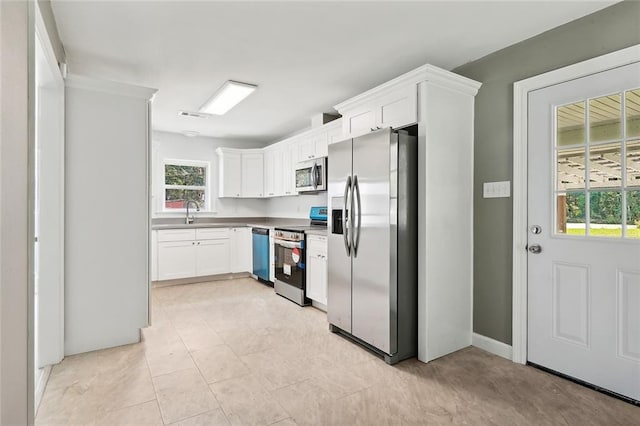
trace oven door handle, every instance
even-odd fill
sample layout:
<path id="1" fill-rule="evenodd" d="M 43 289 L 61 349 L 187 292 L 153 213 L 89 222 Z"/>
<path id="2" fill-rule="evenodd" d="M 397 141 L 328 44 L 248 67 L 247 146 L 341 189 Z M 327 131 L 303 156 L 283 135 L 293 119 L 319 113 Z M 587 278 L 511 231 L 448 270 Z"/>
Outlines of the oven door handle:
<path id="1" fill-rule="evenodd" d="M 302 242 L 295 242 L 283 240 L 274 239 L 274 244 L 277 245 L 287 248 L 302 248 Z"/>

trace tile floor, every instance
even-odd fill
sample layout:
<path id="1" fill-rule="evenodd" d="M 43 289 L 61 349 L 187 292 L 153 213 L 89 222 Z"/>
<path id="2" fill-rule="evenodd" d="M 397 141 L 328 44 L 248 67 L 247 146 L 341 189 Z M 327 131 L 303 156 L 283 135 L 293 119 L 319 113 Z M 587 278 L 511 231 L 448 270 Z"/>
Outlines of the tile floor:
<path id="1" fill-rule="evenodd" d="M 391 367 L 363 349 L 328 331 L 325 314 L 313 308 L 302 308 L 274 294 L 272 289 L 247 278 L 242 279 L 153 289 L 153 327 L 144 330 L 142 343 L 68 357 L 53 369 L 36 420 L 37 425 L 230 425 L 328 425 L 463 424 L 520 425 L 561 424 L 640 425 L 640 408 L 606 396 L 529 367 L 518 365 L 475 348 L 469 348 L 427 364 L 412 359 Z"/>

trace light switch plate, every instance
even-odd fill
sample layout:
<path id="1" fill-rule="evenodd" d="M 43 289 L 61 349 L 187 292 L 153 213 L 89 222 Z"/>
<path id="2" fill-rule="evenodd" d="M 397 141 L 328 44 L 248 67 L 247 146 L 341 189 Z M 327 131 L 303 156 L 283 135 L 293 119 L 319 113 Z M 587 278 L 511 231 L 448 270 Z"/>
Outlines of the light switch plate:
<path id="1" fill-rule="evenodd" d="M 510 197 L 510 181 L 502 181 L 500 182 L 485 182 L 483 185 L 483 198 L 506 198 Z"/>

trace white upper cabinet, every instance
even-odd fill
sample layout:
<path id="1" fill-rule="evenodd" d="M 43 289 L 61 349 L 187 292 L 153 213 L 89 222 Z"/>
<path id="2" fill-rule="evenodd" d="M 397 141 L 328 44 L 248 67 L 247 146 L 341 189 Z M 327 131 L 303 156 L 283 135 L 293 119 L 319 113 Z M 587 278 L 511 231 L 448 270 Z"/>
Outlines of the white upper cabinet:
<path id="1" fill-rule="evenodd" d="M 262 152 L 242 152 L 242 197 L 249 198 L 259 198 L 264 196 L 264 160 Z"/>
<path id="2" fill-rule="evenodd" d="M 312 130 L 309 134 L 303 137 L 298 143 L 298 162 L 324 157 L 328 155 L 327 141 L 328 141 L 327 131 L 323 128 L 319 131 Z"/>
<path id="3" fill-rule="evenodd" d="M 280 144 L 275 144 L 264 149 L 264 175 L 265 197 L 272 197 L 285 195 L 284 186 L 284 175 L 285 161 L 284 157 L 287 150 L 287 146 Z"/>
<path id="4" fill-rule="evenodd" d="M 219 169 L 218 174 L 218 197 L 251 198 L 260 198 L 264 196 L 264 157 L 263 150 L 259 149 L 242 150 L 227 148 L 218 148 L 216 151 L 218 158 Z"/>
<path id="5" fill-rule="evenodd" d="M 289 143 L 284 145 L 282 148 L 282 187 L 283 195 L 286 196 L 297 195 L 295 188 L 295 167 L 297 163 L 297 145 Z"/>
<path id="6" fill-rule="evenodd" d="M 216 152 L 218 156 L 219 171 L 218 186 L 218 197 L 242 197 L 242 187 L 241 183 L 242 179 L 242 152 L 219 149 Z"/>

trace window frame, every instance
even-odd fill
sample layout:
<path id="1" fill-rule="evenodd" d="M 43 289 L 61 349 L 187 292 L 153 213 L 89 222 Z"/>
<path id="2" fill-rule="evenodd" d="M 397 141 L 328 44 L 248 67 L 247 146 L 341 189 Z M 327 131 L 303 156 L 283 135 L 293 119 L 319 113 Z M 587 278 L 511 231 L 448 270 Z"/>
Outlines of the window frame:
<path id="1" fill-rule="evenodd" d="M 167 189 L 198 190 L 204 190 L 205 197 L 205 201 L 203 205 L 200 209 L 200 212 L 211 212 L 211 164 L 209 161 L 199 160 L 173 159 L 165 158 L 162 162 L 162 206 L 161 211 L 164 213 L 186 213 L 186 208 L 166 208 L 166 195 Z M 205 186 L 187 185 L 166 185 L 166 165 L 201 167 L 205 167 Z"/>

